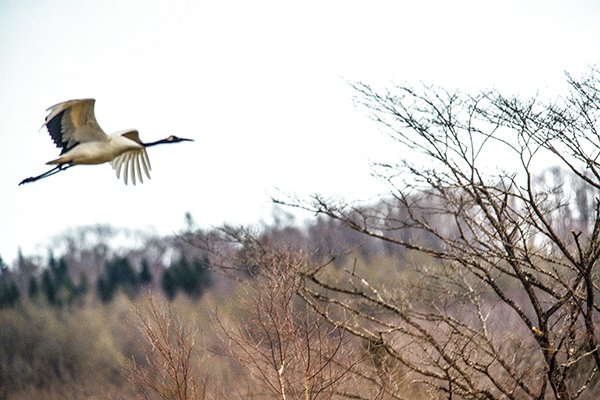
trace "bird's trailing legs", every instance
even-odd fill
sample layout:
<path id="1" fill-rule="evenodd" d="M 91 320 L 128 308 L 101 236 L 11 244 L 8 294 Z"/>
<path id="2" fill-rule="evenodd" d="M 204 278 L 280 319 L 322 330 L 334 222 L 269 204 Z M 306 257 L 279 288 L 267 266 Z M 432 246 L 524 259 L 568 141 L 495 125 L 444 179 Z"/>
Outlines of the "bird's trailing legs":
<path id="1" fill-rule="evenodd" d="M 19 186 L 22 185 L 26 183 L 33 182 L 46 177 L 50 176 L 67 169 L 73 165 L 71 164 L 60 164 L 48 171 L 40 175 L 33 177 L 29 177 L 23 180 L 19 183 Z"/>

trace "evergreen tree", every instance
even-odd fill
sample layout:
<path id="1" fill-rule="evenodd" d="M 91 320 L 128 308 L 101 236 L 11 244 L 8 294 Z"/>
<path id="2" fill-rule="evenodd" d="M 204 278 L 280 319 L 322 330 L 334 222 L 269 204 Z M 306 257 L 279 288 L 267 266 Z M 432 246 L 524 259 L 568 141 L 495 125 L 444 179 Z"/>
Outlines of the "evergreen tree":
<path id="1" fill-rule="evenodd" d="M 42 280 L 41 284 L 42 290 L 45 295 L 47 301 L 52 305 L 56 304 L 56 288 L 49 269 L 45 269 L 42 275 Z"/>
<path id="2" fill-rule="evenodd" d="M 186 258 L 182 256 L 178 262 L 173 266 L 171 267 L 175 278 L 178 289 L 183 290 L 187 295 L 191 295 L 195 290 L 197 285 L 192 268 Z"/>
<path id="3" fill-rule="evenodd" d="M 36 299 L 39 293 L 39 286 L 38 281 L 35 276 L 31 276 L 29 280 L 28 287 L 28 294 L 30 299 Z"/>
<path id="4" fill-rule="evenodd" d="M 194 298 L 197 298 L 201 296 L 206 288 L 210 287 L 211 283 L 211 279 L 209 269 L 209 264 L 208 257 L 205 256 L 200 260 L 195 259 L 191 264 L 185 263 L 186 268 L 184 269 L 185 279 L 182 283 L 183 288 L 187 295 Z"/>
<path id="5" fill-rule="evenodd" d="M 0 308 L 12 306 L 19 300 L 20 294 L 17 286 L 13 280 L 11 276 L 11 272 L 0 257 Z"/>
<path id="6" fill-rule="evenodd" d="M 162 287 L 165 294 L 170 301 L 175 297 L 177 290 L 177 285 L 175 277 L 173 275 L 173 270 L 168 269 L 163 272 L 161 283 Z"/>
<path id="7" fill-rule="evenodd" d="M 211 286 L 211 282 L 209 267 L 209 260 L 206 256 L 199 260 L 195 259 L 190 263 L 183 255 L 178 261 L 174 263 L 163 273 L 162 282 L 162 287 L 167 297 L 170 299 L 174 298 L 178 290 L 182 290 L 188 296 L 194 298 L 200 297 L 205 289 Z"/>
<path id="8" fill-rule="evenodd" d="M 50 304 L 58 306 L 64 306 L 72 303 L 77 297 L 77 289 L 70 276 L 69 272 L 69 268 L 65 258 L 61 257 L 57 261 L 51 251 L 48 258 L 48 268 L 42 273 L 41 286 L 47 300 Z"/>
<path id="9" fill-rule="evenodd" d="M 111 285 L 118 287 L 129 288 L 127 287 L 134 288 L 137 284 L 137 274 L 126 257 L 117 257 L 106 264 L 106 270 L 108 279 Z"/>
<path id="10" fill-rule="evenodd" d="M 20 293 L 16 284 L 11 280 L 7 280 L 0 283 L 0 308 L 9 307 L 15 305 L 19 299 Z"/>
<path id="11" fill-rule="evenodd" d="M 4 278 L 8 273 L 8 266 L 4 263 L 2 259 L 0 259 L 0 279 Z"/>
<path id="12" fill-rule="evenodd" d="M 153 279 L 152 274 L 150 270 L 150 268 L 146 259 L 143 259 L 141 265 L 141 270 L 138 279 L 140 284 L 144 286 L 146 285 L 150 285 L 152 283 Z"/>
<path id="13" fill-rule="evenodd" d="M 106 302 L 111 300 L 116 292 L 116 291 L 120 289 L 130 296 L 136 295 L 139 287 L 139 278 L 137 273 L 132 266 L 127 257 L 116 257 L 112 260 L 108 261 L 105 265 L 104 275 L 98 280 L 97 287 L 98 294 L 101 300 Z"/>
<path id="14" fill-rule="evenodd" d="M 114 294 L 114 286 L 111 286 L 106 278 L 102 277 L 100 277 L 97 281 L 97 290 L 98 296 L 102 302 L 108 302 L 113 299 L 112 298 Z"/>

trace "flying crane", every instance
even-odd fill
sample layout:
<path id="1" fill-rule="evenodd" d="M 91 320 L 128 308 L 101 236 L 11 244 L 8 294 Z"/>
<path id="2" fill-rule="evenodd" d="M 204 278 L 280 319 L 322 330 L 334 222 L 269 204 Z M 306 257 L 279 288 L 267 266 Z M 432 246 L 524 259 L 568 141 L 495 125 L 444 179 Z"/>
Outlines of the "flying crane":
<path id="1" fill-rule="evenodd" d="M 77 99 L 63 102 L 50 107 L 44 124 L 57 147 L 62 149 L 59 158 L 49 161 L 46 165 L 56 165 L 52 169 L 40 175 L 24 179 L 18 184 L 20 185 L 48 177 L 76 165 L 102 164 L 108 161 L 115 170 L 118 179 L 122 175 L 126 185 L 129 179 L 136 185 L 136 177 L 139 182 L 143 183 L 142 169 L 149 180 L 151 165 L 145 148 L 161 144 L 194 140 L 182 138 L 172 135 L 164 139 L 153 142 L 144 143 L 140 140 L 138 131 L 130 129 L 121 131 L 108 135 L 103 131 L 96 120 L 94 112 L 95 99 Z"/>

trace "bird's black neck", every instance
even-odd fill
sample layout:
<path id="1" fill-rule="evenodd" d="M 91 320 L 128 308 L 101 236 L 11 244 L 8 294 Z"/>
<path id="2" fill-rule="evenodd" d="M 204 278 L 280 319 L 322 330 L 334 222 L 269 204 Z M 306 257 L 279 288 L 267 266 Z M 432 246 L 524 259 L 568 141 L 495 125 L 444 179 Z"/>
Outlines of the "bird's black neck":
<path id="1" fill-rule="evenodd" d="M 166 143 L 170 143 L 171 142 L 166 139 L 162 139 L 162 140 L 155 141 L 153 142 L 143 143 L 144 147 L 149 147 L 157 145 Z"/>

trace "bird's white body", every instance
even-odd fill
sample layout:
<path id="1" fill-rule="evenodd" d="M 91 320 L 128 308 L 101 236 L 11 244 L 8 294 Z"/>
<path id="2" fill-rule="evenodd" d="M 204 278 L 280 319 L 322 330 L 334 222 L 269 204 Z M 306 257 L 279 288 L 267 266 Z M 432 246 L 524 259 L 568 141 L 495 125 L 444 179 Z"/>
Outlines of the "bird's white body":
<path id="1" fill-rule="evenodd" d="M 120 177 L 121 170 L 124 166 L 124 180 L 127 185 L 129 177 L 135 186 L 136 181 L 143 182 L 142 170 L 149 179 L 150 164 L 144 144 L 140 140 L 137 130 L 124 130 L 108 136 L 97 123 L 94 112 L 95 99 L 80 99 L 59 103 L 49 108 L 45 124 L 55 144 L 62 149 L 60 157 L 46 163 L 49 165 L 68 166 L 84 164 L 101 164 L 109 161 L 116 171 L 118 177 Z"/>
<path id="2" fill-rule="evenodd" d="M 47 163 L 49 165 L 55 165 L 68 163 L 71 164 L 100 164 L 113 161 L 116 158 L 129 151 L 143 151 L 144 147 L 140 144 L 121 135 L 133 131 L 127 130 L 110 135 L 106 135 L 104 139 L 100 141 L 86 142 L 81 143 L 65 153 L 58 158 Z"/>

